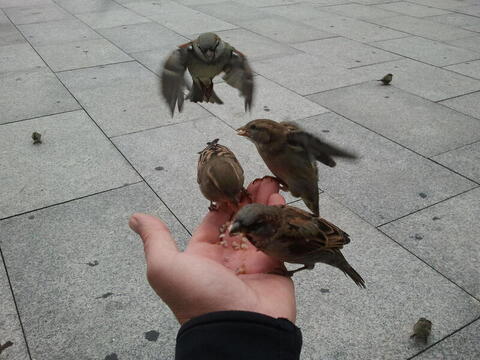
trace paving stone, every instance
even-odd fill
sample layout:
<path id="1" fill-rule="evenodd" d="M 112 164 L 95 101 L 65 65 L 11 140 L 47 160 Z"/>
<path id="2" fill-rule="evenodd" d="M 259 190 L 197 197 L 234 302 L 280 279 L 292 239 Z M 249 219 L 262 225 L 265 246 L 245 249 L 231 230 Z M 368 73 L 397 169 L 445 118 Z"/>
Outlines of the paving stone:
<path id="1" fill-rule="evenodd" d="M 363 42 L 370 42 L 404 37 L 409 35 L 408 34 L 387 28 L 388 27 L 381 26 L 363 21 L 330 13 L 324 12 L 319 16 L 309 19 L 304 19 L 303 22 L 314 27 L 352 39 Z"/>
<path id="2" fill-rule="evenodd" d="M 166 60 L 170 54 L 181 44 L 177 42 L 175 43 L 168 44 L 159 49 L 150 50 L 146 51 L 131 53 L 130 55 L 147 68 L 151 71 L 159 75 L 160 75 L 163 69 L 163 65 Z M 187 71 L 187 80 L 189 76 Z M 187 39 L 184 41 L 188 41 Z"/>
<path id="3" fill-rule="evenodd" d="M 281 44 L 272 40 L 249 31 L 242 29 L 236 29 L 218 32 L 217 33 L 222 39 L 227 42 L 246 55 L 249 61 L 270 58 L 299 53 L 299 51 L 285 44 Z"/>
<path id="4" fill-rule="evenodd" d="M 25 24 L 44 22 L 71 18 L 73 17 L 61 8 L 61 7 L 51 4 L 53 5 L 48 5 L 29 7 L 17 7 L 9 8 L 5 9 L 5 12 L 9 17 L 13 23 L 18 25 Z"/>
<path id="5" fill-rule="evenodd" d="M 127 223 L 131 214 L 138 211 L 156 215 L 166 222 L 177 241 L 184 242 L 188 235 L 148 187 L 140 183 L 2 221 L 0 233 L 1 243 L 21 316 L 33 359 L 44 359 L 77 358 L 102 359 L 113 353 L 120 359 L 173 358 L 176 332 L 179 326 L 170 311 L 149 286 L 145 276 L 145 260 L 140 239 L 128 227 Z M 159 333 L 157 341 L 152 343 L 145 338 L 145 332 L 153 330 Z M 24 265 L 28 257 L 28 268 Z"/>
<path id="6" fill-rule="evenodd" d="M 405 38 L 376 42 L 372 43 L 374 46 L 417 60 L 437 66 L 444 66 L 476 59 L 480 59 L 480 54 L 469 50 L 439 42 L 417 37 L 407 37 Z"/>
<path id="7" fill-rule="evenodd" d="M 322 62 L 319 58 L 306 54 L 300 54 L 258 61 L 253 62 L 253 67 L 256 72 L 302 95 L 310 94 L 331 89 L 362 82 L 370 79 L 360 71 L 353 72 L 335 64 L 328 62 Z M 291 68 L 301 68 L 302 72 L 293 72 Z"/>
<path id="8" fill-rule="evenodd" d="M 454 26 L 463 27 L 478 25 L 480 24 L 480 18 L 468 15 L 456 13 L 447 13 L 449 14 L 428 17 L 428 21 L 429 20 L 446 24 Z"/>
<path id="9" fill-rule="evenodd" d="M 480 298 L 480 271 L 477 265 L 480 260 L 480 244 L 477 236 L 480 231 L 480 225 L 477 220 L 480 216 L 480 187 L 455 197 L 381 227 L 380 229 L 438 271 L 474 296 Z"/>
<path id="10" fill-rule="evenodd" d="M 0 154 L 0 162 L 2 169 L 6 169 L 0 176 L 4 190 L 1 195 L 0 218 L 10 216 L 72 199 L 139 181 L 139 177 L 83 111 L 74 111 L 10 124 L 2 125 L 0 136 L 4 149 Z M 42 134 L 43 144 L 32 145 L 31 134 L 36 130 Z"/>
<path id="11" fill-rule="evenodd" d="M 161 48 L 167 44 L 175 43 L 180 44 L 186 42 L 186 38 L 156 23 L 144 23 L 142 24 L 133 24 L 110 28 L 98 29 L 98 31 L 105 37 L 127 53 L 131 53 Z"/>
<path id="12" fill-rule="evenodd" d="M 277 41 L 288 43 L 299 42 L 318 39 L 330 38 L 336 35 L 304 24 L 279 17 L 270 16 L 260 19 L 239 21 L 237 22 L 241 27 Z"/>
<path id="13" fill-rule="evenodd" d="M 28 6 L 47 5 L 51 5 L 53 1 L 49 0 L 0 0 L 0 8 L 4 8 L 17 7 L 21 6 L 24 7 Z"/>
<path id="14" fill-rule="evenodd" d="M 432 40 L 447 41 L 462 38 L 474 35 L 472 32 L 452 26 L 414 17 L 409 16 L 401 16 L 378 19 L 371 19 L 370 21 L 380 25 L 384 25 L 394 29 L 414 35 L 425 37 Z"/>
<path id="15" fill-rule="evenodd" d="M 412 2 L 423 5 L 430 6 L 443 9 L 451 10 L 455 10 L 459 8 L 465 7 L 472 3 L 476 3 L 474 2 L 478 0 L 466 0 L 468 1 L 462 0 L 408 0 Z"/>
<path id="16" fill-rule="evenodd" d="M 480 92 L 474 92 L 476 93 L 468 94 L 463 96 L 457 97 L 441 102 L 441 104 L 445 105 L 460 112 L 464 113 L 473 117 L 480 119 Z"/>
<path id="17" fill-rule="evenodd" d="M 159 93 L 159 78 L 135 62 L 130 62 L 59 73 L 61 80 L 74 95 L 89 114 L 104 131 L 109 136 L 116 136 L 132 132 L 204 117 L 209 114 L 198 105 L 190 102 L 186 102 L 182 113 L 175 112 L 173 119 L 165 102 Z"/>
<path id="18" fill-rule="evenodd" d="M 291 20 L 299 21 L 307 19 L 311 19 L 317 17 L 325 17 L 326 13 L 322 11 L 322 7 L 312 4 L 312 0 L 307 3 L 298 3 L 290 5 L 268 7 L 261 10 L 266 13 L 274 15 L 281 16 L 287 18 Z"/>
<path id="19" fill-rule="evenodd" d="M 10 24 L 10 21 L 9 20 L 1 9 L 0 10 L 0 24 Z"/>
<path id="20" fill-rule="evenodd" d="M 480 60 L 475 60 L 477 61 L 471 61 L 454 65 L 451 65 L 444 68 L 446 69 L 475 78 L 480 79 Z"/>
<path id="21" fill-rule="evenodd" d="M 402 58 L 399 56 L 356 41 L 341 37 L 334 37 L 336 38 L 325 39 L 295 44 L 292 46 L 307 53 L 323 59 L 337 65 L 349 68 L 372 64 L 394 60 Z"/>
<path id="22" fill-rule="evenodd" d="M 96 39 L 101 38 L 98 34 L 77 19 L 72 20 L 62 20 L 31 24 L 21 25 L 18 26 L 19 30 L 23 33 L 27 40 L 34 46 L 40 46 L 71 42 L 72 41 L 78 41 Z"/>
<path id="23" fill-rule="evenodd" d="M 133 59 L 105 39 L 99 39 L 97 40 L 90 40 L 43 46 L 37 46 L 37 50 L 44 60 L 51 68 L 55 72 L 68 70 L 85 67 L 115 63 L 132 60 Z"/>
<path id="24" fill-rule="evenodd" d="M 468 93 L 473 91 L 480 90 L 480 81 L 433 66 L 409 59 L 402 60 L 362 67 L 362 71 L 371 71 L 371 79 L 380 79 L 384 74 L 391 73 L 395 74 L 392 82 L 393 86 L 433 101 L 437 101 Z"/>
<path id="25" fill-rule="evenodd" d="M 0 46 L 10 45 L 15 44 L 21 43 L 25 43 L 25 41 L 20 32 L 16 30 L 16 28 L 10 23 L 6 23 L 4 24 L 0 23 Z"/>
<path id="26" fill-rule="evenodd" d="M 215 90 L 218 95 L 225 103 L 221 106 L 214 104 L 202 104 L 207 110 L 235 128 L 242 126 L 250 120 L 258 118 L 270 118 L 276 121 L 292 121 L 327 112 L 328 110 L 281 86 L 258 75 L 255 79 L 255 94 L 252 111 L 248 112 L 244 112 L 244 99 L 239 94 L 237 90 L 224 83 L 215 86 Z"/>
<path id="27" fill-rule="evenodd" d="M 480 33 L 480 22 L 479 24 L 464 26 L 465 29 L 471 31 L 475 32 Z"/>
<path id="28" fill-rule="evenodd" d="M 42 60 L 32 48 L 29 44 L 25 43 L 16 44 L 3 46 L 0 46 L 0 73 L 7 72 L 15 71 L 32 69 L 34 68 L 45 67 L 45 64 Z"/>
<path id="29" fill-rule="evenodd" d="M 11 360 L 25 360 L 30 359 L 28 355 L 25 342 L 14 301 L 9 284 L 3 261 L 0 262 L 0 285 L 2 290 L 0 293 L 0 303 L 2 307 L 2 316 L 0 319 L 0 342 L 3 346 L 7 341 L 11 341 L 13 344 L 2 351 L 2 359 Z"/>
<path id="30" fill-rule="evenodd" d="M 198 11 L 196 11 L 171 1 L 161 1 L 155 1 L 128 3 L 126 6 L 138 13 L 146 16 L 164 26 L 182 35 L 187 36 L 191 34 L 232 29 L 237 27 L 237 26 Z"/>
<path id="31" fill-rule="evenodd" d="M 384 86 L 376 82 L 370 82 L 309 96 L 310 99 L 376 132 L 425 156 L 433 156 L 480 139 L 480 122 L 475 119 L 391 86 Z"/>
<path id="32" fill-rule="evenodd" d="M 334 13 L 340 15 L 358 19 L 366 19 L 383 18 L 395 16 L 398 16 L 398 13 L 371 6 L 352 3 L 354 4 L 344 4 L 340 5 L 323 7 L 322 10 L 328 12 Z"/>
<path id="33" fill-rule="evenodd" d="M 442 15 L 446 14 L 450 14 L 449 12 L 444 10 L 429 6 L 425 6 L 412 3 L 405 1 L 398 1 L 400 2 L 395 2 L 383 4 L 375 5 L 375 7 L 407 15 L 415 17 L 422 17 Z"/>
<path id="34" fill-rule="evenodd" d="M 233 24 L 240 20 L 247 20 L 262 19 L 266 14 L 263 10 L 253 7 L 245 5 L 239 2 L 231 1 L 227 1 L 219 3 L 214 3 L 191 6 L 193 8 L 203 13 L 223 20 Z"/>
<path id="35" fill-rule="evenodd" d="M 477 320 L 472 324 L 454 334 L 450 337 L 437 344 L 416 357 L 416 359 L 421 360 L 455 359 L 464 360 L 475 359 L 480 352 L 478 339 L 478 335 L 480 332 L 480 320 Z"/>
<path id="36" fill-rule="evenodd" d="M 114 10 L 119 10 L 123 8 L 112 0 L 60 0 L 56 0 L 57 4 L 61 6 L 66 10 L 73 14 L 87 13 L 92 12 L 102 12 Z"/>
<path id="37" fill-rule="evenodd" d="M 459 39 L 453 41 L 449 41 L 449 43 L 455 46 L 462 48 L 468 49 L 475 52 L 480 53 L 480 36 L 478 33 L 477 36 L 475 36 Z"/>
<path id="38" fill-rule="evenodd" d="M 456 9 L 456 11 L 462 13 L 474 16 L 480 17 L 480 6 L 479 4 L 475 4 L 475 5 L 464 7 L 463 7 Z"/>
<path id="39" fill-rule="evenodd" d="M 2 110 L 0 113 L 0 124 L 51 114 L 78 109 L 80 107 L 76 101 L 60 83 L 53 73 L 44 68 L 18 72 L 0 73 L 0 107 Z"/>
<path id="40" fill-rule="evenodd" d="M 122 9 L 118 10 L 112 10 L 101 12 L 95 12 L 80 14 L 77 15 L 78 18 L 90 26 L 95 29 L 101 28 L 105 28 L 142 23 L 150 22 L 152 21 L 147 18 L 139 15 L 127 9 Z"/>
<path id="41" fill-rule="evenodd" d="M 356 287 L 354 283 L 337 270 L 323 265 L 317 265 L 314 270 L 299 272 L 294 278 L 298 306 L 297 325 L 302 329 L 303 339 L 302 359 L 318 359 L 320 353 L 322 358 L 339 360 L 382 359 L 403 360 L 413 356 L 427 346 L 409 339 L 414 324 L 422 315 L 433 322 L 430 344 L 443 338 L 478 317 L 480 306 L 477 301 L 432 269 L 325 194 L 320 197 L 320 207 L 325 217 L 350 234 L 351 242 L 342 251 L 350 263 L 365 279 L 367 288 L 363 290 Z"/>
<path id="42" fill-rule="evenodd" d="M 122 153 L 127 157 L 144 178 L 189 231 L 193 231 L 207 212 L 209 201 L 202 196 L 197 183 L 197 170 L 198 152 L 205 148 L 207 142 L 216 138 L 220 138 L 220 143 L 226 145 L 235 153 L 245 172 L 245 186 L 254 179 L 271 173 L 268 170 L 252 144 L 236 135 L 235 131 L 216 118 L 211 117 L 186 123 L 169 126 L 116 137 L 113 140 Z M 159 166 L 164 167 L 160 171 L 154 169 Z M 177 194 L 182 194 L 181 199 Z"/>
<path id="43" fill-rule="evenodd" d="M 339 115 L 331 113 L 326 113 L 299 122 L 305 129 L 332 143 L 342 146 L 357 153 L 360 158 L 354 162 L 338 159 L 336 168 L 329 168 L 323 165 L 319 169 L 319 184 L 320 188 L 367 221 L 374 225 L 379 225 L 398 218 L 472 188 L 476 185 L 462 177 L 360 126 L 353 123 Z M 329 214 L 321 211 L 323 217 Z M 324 132 L 327 128 L 328 133 Z"/>

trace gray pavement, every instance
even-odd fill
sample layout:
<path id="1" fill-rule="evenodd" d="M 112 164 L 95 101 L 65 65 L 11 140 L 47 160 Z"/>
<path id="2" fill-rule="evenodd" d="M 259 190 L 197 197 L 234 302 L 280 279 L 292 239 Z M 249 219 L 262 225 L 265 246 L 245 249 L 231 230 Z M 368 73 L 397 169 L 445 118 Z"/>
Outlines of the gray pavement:
<path id="1" fill-rule="evenodd" d="M 322 266 L 295 276 L 298 305 L 298 322 L 304 336 L 302 359 L 479 359 L 480 355 L 480 0 L 313 0 L 309 1 L 275 0 L 222 1 L 218 0 L 0 0 L 0 290 L 0 344 L 10 340 L 15 343 L 0 355 L 0 359 L 152 359 L 172 359 L 178 325 L 172 314 L 147 285 L 142 245 L 126 224 L 131 213 L 138 211 L 157 215 L 167 223 L 182 249 L 209 205 L 196 188 L 196 152 L 216 136 L 233 149 L 245 168 L 247 181 L 269 173 L 252 145 L 235 135 L 234 129 L 255 117 L 297 121 L 312 132 L 361 154 L 357 162 L 340 161 L 335 169 L 320 167 L 320 214 L 346 230 L 353 240 L 344 253 L 367 282 L 367 290 L 359 290 L 339 272 Z M 174 47 L 206 31 L 214 31 L 250 58 L 258 90 L 252 114 L 245 114 L 237 91 L 220 82 L 215 87 L 225 106 L 187 103 L 183 112 L 171 118 L 158 93 L 158 73 L 163 59 Z M 433 321 L 433 333 L 427 346 L 408 339 L 413 325 L 421 315 Z M 389 71 L 395 75 L 388 88 L 375 81 Z M 43 133 L 43 144 L 33 146 L 30 136 L 34 130 Z"/>

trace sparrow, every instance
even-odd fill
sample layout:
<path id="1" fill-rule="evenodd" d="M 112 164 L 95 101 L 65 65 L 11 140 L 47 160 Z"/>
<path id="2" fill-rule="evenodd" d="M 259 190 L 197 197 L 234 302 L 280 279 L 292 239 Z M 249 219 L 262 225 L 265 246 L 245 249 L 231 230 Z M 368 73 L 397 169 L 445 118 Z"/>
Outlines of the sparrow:
<path id="1" fill-rule="evenodd" d="M 312 211 L 315 216 L 319 216 L 318 192 L 318 174 L 316 162 L 317 160 L 330 167 L 334 167 L 337 163 L 333 160 L 332 156 L 355 159 L 356 155 L 329 144 L 302 129 L 296 124 L 285 122 L 280 123 L 266 119 L 256 119 L 237 129 L 237 134 L 246 137 L 254 143 L 260 155 L 270 170 L 278 179 L 283 186 L 283 190 L 290 191 L 293 196 L 302 198 L 308 208 Z"/>
<path id="2" fill-rule="evenodd" d="M 32 133 L 31 137 L 33 141 L 33 144 L 41 144 L 42 142 L 41 138 L 41 134 L 40 133 L 35 131 L 35 132 Z"/>
<path id="3" fill-rule="evenodd" d="M 349 264 L 341 252 L 343 245 L 349 243 L 350 239 L 348 234 L 323 218 L 316 217 L 315 215 L 295 207 L 286 205 L 270 206 L 256 203 L 245 205 L 235 214 L 229 229 L 230 235 L 242 234 L 259 250 L 280 261 L 305 265 L 298 269 L 286 272 L 286 276 L 291 276 L 296 272 L 306 269 L 313 269 L 318 262 L 333 266 L 341 270 L 347 275 L 360 287 L 365 288 L 365 281 Z"/>
<path id="4" fill-rule="evenodd" d="M 242 167 L 233 153 L 228 147 L 218 144 L 219 138 L 207 143 L 207 147 L 200 152 L 197 168 L 197 181 L 200 187 L 202 193 L 210 202 L 209 210 L 216 210 L 220 203 L 227 203 L 229 207 L 233 206 L 234 210 L 238 209 L 239 203 L 242 197 L 247 192 L 244 188 L 244 173 Z"/>
<path id="5" fill-rule="evenodd" d="M 427 344 L 428 338 L 431 332 L 432 324 L 432 322 L 425 318 L 421 317 L 416 323 L 414 326 L 413 331 L 414 331 L 410 338 L 414 338 L 415 337 L 416 339 L 423 340 L 425 344 Z"/>
<path id="6" fill-rule="evenodd" d="M 393 74 L 389 73 L 387 74 L 382 78 L 376 81 L 380 81 L 384 84 L 382 85 L 389 85 L 393 78 Z"/>
<path id="7" fill-rule="evenodd" d="M 241 95 L 245 98 L 245 112 L 251 108 L 254 88 L 253 73 L 245 56 L 214 33 L 208 32 L 199 35 L 197 39 L 179 46 L 167 59 L 164 64 L 161 76 L 161 92 L 167 103 L 173 116 L 176 103 L 178 107 L 178 111 L 182 111 L 184 100 L 184 89 L 186 85 L 184 75 L 187 68 L 192 78 L 193 84 L 186 98 L 193 102 L 206 102 L 223 104 L 222 100 L 217 96 L 213 89 L 213 78 L 224 71 L 223 78 L 227 84 L 239 90 Z"/>

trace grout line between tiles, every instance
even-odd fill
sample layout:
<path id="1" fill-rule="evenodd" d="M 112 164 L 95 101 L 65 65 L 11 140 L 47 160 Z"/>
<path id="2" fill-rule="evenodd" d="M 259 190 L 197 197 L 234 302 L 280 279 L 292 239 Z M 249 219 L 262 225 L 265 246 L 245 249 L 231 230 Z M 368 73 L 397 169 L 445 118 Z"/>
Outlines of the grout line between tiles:
<path id="1" fill-rule="evenodd" d="M 88 66 L 75 68 L 68 69 L 57 71 L 55 71 L 53 72 L 57 74 L 62 73 L 72 71 L 87 69 L 93 68 L 97 68 L 101 66 L 107 66 L 121 64 L 133 62 L 137 62 L 137 60 L 133 58 L 131 60 L 119 61 L 121 62 L 106 63 Z M 129 56 L 131 56 L 128 54 L 122 50 L 122 52 Z"/>
<path id="2" fill-rule="evenodd" d="M 439 103 L 444 101 L 453 99 L 468 95 L 470 95 L 476 93 L 480 93 L 480 90 L 473 90 L 475 91 L 468 92 L 463 94 L 457 95 L 447 98 L 446 98 L 439 100 L 433 102 Z M 461 112 L 457 110 L 455 108 L 454 110 L 459 112 Z M 468 115 L 472 117 L 474 116 Z M 444 104 L 439 104 L 442 105 Z"/>
<path id="3" fill-rule="evenodd" d="M 6 275 L 9 287 L 17 316 L 19 322 L 26 348 L 28 357 L 32 360 L 32 357 L 29 344 L 26 335 L 25 329 L 22 322 L 17 302 L 15 296 L 13 288 L 7 268 L 7 266 L 3 252 L 0 247 L 0 255 Z"/>
<path id="4" fill-rule="evenodd" d="M 51 113 L 42 115 L 38 115 L 33 117 L 22 119 L 11 121 L 0 124 L 0 126 L 5 125 L 13 124 L 19 122 L 20 122 L 37 119 L 43 117 L 59 115 L 72 112 L 78 111 L 82 111 L 83 109 L 84 108 L 80 107 L 76 109 L 59 112 Z"/>

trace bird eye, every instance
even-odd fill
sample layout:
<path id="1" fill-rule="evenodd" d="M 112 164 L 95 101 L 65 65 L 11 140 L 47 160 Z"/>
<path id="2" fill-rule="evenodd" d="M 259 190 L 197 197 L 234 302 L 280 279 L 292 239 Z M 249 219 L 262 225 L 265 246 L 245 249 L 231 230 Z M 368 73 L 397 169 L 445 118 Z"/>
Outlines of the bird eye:
<path id="1" fill-rule="evenodd" d="M 252 124 L 250 127 L 250 129 L 254 130 L 257 129 L 256 125 Z"/>

